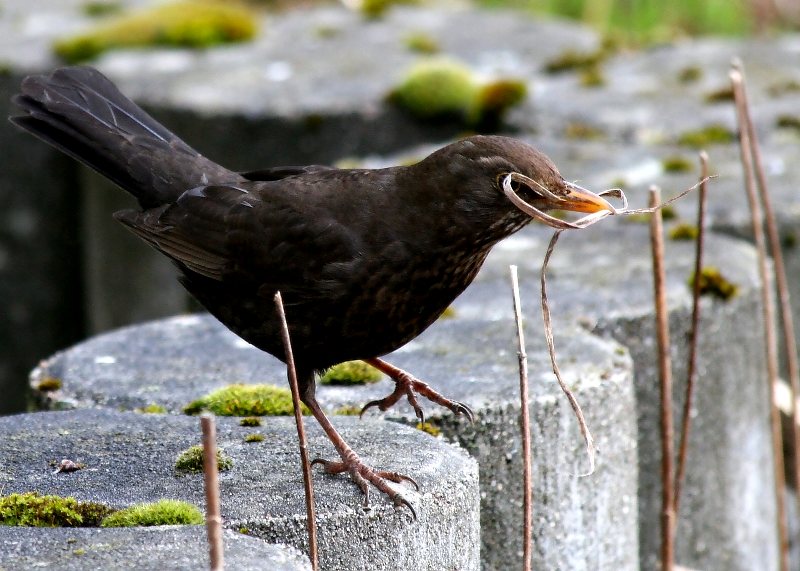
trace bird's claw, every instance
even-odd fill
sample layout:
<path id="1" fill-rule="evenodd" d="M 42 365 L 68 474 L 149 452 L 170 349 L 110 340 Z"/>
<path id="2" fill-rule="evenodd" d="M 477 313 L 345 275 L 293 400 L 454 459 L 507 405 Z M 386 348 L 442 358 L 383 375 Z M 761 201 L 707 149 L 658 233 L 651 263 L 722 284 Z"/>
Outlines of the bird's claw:
<path id="1" fill-rule="evenodd" d="M 388 496 L 397 507 L 407 507 L 411 512 L 414 520 L 418 519 L 417 514 L 410 502 L 398 492 L 394 490 L 388 485 L 387 481 L 399 484 L 405 482 L 412 484 L 418 492 L 420 487 L 413 478 L 397 472 L 376 470 L 365 464 L 357 457 L 344 461 L 334 461 L 317 458 L 310 462 L 312 466 L 318 464 L 323 466 L 325 473 L 332 474 L 348 473 L 353 481 L 360 489 L 364 497 L 363 506 L 369 509 L 369 483 Z"/>
<path id="2" fill-rule="evenodd" d="M 394 391 L 386 397 L 368 402 L 362 409 L 359 415 L 361 418 L 369 408 L 378 407 L 380 411 L 385 411 L 392 407 L 404 396 L 406 397 L 420 423 L 425 423 L 425 416 L 417 398 L 418 393 L 433 402 L 447 408 L 456 415 L 463 415 L 474 425 L 474 414 L 470 407 L 461 402 L 450 400 L 434 390 L 426 383 L 417 379 L 404 371 L 394 379 L 396 386 Z"/>

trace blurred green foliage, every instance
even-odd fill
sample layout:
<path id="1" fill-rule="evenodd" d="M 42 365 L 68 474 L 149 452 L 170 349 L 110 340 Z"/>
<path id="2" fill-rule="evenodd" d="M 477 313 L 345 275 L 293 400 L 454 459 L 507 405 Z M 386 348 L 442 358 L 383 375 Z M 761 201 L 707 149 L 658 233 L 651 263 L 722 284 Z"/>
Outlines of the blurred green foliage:
<path id="1" fill-rule="evenodd" d="M 594 27 L 600 32 L 619 38 L 627 43 L 649 43 L 670 40 L 678 36 L 711 34 L 732 35 L 743 35 L 753 32 L 757 26 L 754 16 L 757 0 L 673 0 L 669 2 L 660 0 L 476 0 L 477 4 L 487 7 L 514 8 L 578 20 Z"/>

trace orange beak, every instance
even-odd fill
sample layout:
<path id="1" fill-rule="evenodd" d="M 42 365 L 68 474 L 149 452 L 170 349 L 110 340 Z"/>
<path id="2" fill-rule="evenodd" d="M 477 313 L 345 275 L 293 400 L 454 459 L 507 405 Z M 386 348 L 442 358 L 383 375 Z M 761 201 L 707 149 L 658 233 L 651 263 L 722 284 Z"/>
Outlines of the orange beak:
<path id="1" fill-rule="evenodd" d="M 611 212 L 615 212 L 614 207 L 603 198 L 588 190 L 572 183 L 565 182 L 568 190 L 567 194 L 562 196 L 564 200 L 557 203 L 552 204 L 552 207 L 557 209 L 578 212 L 592 213 L 606 210 Z"/>

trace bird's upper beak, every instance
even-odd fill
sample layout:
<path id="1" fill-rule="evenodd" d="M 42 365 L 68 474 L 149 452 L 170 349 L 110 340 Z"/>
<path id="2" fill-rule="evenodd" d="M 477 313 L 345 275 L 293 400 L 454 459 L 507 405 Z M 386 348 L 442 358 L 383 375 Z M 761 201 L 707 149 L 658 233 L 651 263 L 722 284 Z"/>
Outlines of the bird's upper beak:
<path id="1" fill-rule="evenodd" d="M 552 202 L 551 207 L 557 209 L 578 212 L 592 213 L 606 210 L 612 212 L 616 212 L 615 208 L 607 201 L 600 196 L 586 189 L 572 183 L 564 181 L 568 192 L 560 197 L 564 199 L 553 203 Z"/>

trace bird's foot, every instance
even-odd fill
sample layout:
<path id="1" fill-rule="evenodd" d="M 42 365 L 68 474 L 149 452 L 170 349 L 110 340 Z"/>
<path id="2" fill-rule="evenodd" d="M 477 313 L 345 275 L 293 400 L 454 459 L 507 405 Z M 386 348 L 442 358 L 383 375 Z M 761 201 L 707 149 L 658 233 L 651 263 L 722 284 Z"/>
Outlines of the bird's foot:
<path id="1" fill-rule="evenodd" d="M 401 493 L 390 487 L 389 482 L 398 483 L 407 482 L 413 485 L 418 492 L 419 485 L 410 477 L 396 472 L 377 470 L 364 463 L 355 453 L 348 455 L 343 461 L 332 461 L 319 458 L 312 461 L 312 465 L 318 464 L 322 465 L 326 473 L 331 474 L 349 473 L 350 477 L 361 490 L 364 496 L 363 504 L 365 508 L 369 506 L 369 487 L 370 483 L 387 496 L 398 507 L 405 506 L 411 511 L 413 518 L 417 519 L 416 512 L 408 500 L 403 497 Z"/>
<path id="2" fill-rule="evenodd" d="M 368 402 L 361 410 L 360 417 L 370 408 L 377 406 L 381 411 L 385 411 L 392 407 L 405 395 L 420 422 L 424 422 L 424 414 L 417 398 L 418 394 L 439 405 L 447 408 L 457 415 L 463 414 L 470 422 L 474 424 L 474 413 L 468 406 L 463 403 L 449 399 L 445 397 L 433 389 L 426 383 L 418 379 L 409 373 L 390 364 L 380 359 L 371 359 L 364 361 L 386 374 L 396 382 L 395 390 L 385 398 Z"/>

